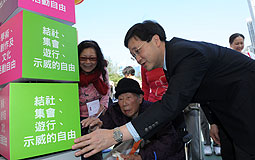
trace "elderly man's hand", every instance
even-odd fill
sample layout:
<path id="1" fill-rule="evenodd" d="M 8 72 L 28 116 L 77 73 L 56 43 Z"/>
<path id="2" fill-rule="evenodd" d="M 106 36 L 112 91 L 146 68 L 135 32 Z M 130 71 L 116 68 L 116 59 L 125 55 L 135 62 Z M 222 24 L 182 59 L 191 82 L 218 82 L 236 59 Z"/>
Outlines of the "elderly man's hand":
<path id="1" fill-rule="evenodd" d="M 93 131 L 101 127 L 103 123 L 99 118 L 93 117 L 89 117 L 81 121 L 82 127 L 82 128 L 89 127 L 91 131 L 92 130 Z"/>
<path id="2" fill-rule="evenodd" d="M 85 153 L 87 153 L 83 156 L 86 158 L 91 156 L 102 150 L 107 148 L 115 144 L 116 142 L 113 138 L 113 130 L 99 129 L 95 130 L 95 131 L 78 138 L 74 140 L 74 144 L 75 143 L 72 147 L 72 149 L 81 149 L 81 150 L 76 152 L 75 155 L 75 156 L 79 156 Z"/>

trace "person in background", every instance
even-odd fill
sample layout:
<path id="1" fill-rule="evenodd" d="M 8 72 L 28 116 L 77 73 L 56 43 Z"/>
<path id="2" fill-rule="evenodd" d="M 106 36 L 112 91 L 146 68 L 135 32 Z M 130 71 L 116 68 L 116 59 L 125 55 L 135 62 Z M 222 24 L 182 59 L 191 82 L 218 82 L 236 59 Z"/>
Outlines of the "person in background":
<path id="1" fill-rule="evenodd" d="M 147 71 L 144 67 L 141 67 L 142 86 L 142 90 L 144 91 L 144 99 L 151 102 L 155 102 L 161 99 L 163 95 L 167 89 L 168 85 L 164 72 L 162 68 L 157 68 L 151 71 Z"/>
<path id="2" fill-rule="evenodd" d="M 114 98 L 115 92 L 115 86 L 114 81 L 109 80 L 111 81 L 109 81 L 110 87 L 110 95 L 109 102 L 108 106 L 110 106 L 115 100 L 115 96 Z"/>
<path id="3" fill-rule="evenodd" d="M 116 91 L 115 96 L 118 101 L 112 104 L 109 108 L 104 115 L 100 116 L 100 119 L 92 117 L 87 119 L 82 124 L 84 128 L 90 126 L 91 128 L 100 127 L 106 129 L 111 129 L 125 124 L 144 112 L 153 103 L 148 101 L 143 100 L 143 92 L 140 87 L 137 81 L 129 78 L 122 78 L 118 83 L 116 87 Z M 177 134 L 177 133 L 171 123 L 168 123 L 163 129 L 152 137 L 147 141 L 139 141 L 140 145 L 134 150 L 138 153 L 134 155 L 134 152 L 130 153 L 131 148 L 135 146 L 134 141 L 123 142 L 117 145 L 113 150 L 108 157 L 111 157 L 111 155 L 117 153 L 115 152 L 121 153 L 122 158 L 126 159 L 139 160 L 148 160 L 155 159 L 155 155 L 159 160 L 185 160 L 184 144 Z"/>
<path id="4" fill-rule="evenodd" d="M 244 47 L 244 41 L 245 37 L 241 34 L 239 33 L 236 33 L 232 34 L 229 38 L 229 40 L 230 48 L 237 51 L 242 53 L 242 51 Z"/>
<path id="5" fill-rule="evenodd" d="M 110 89 L 108 73 L 107 68 L 107 61 L 105 60 L 100 48 L 96 41 L 89 40 L 85 40 L 78 45 L 78 51 L 80 70 L 79 94 L 80 112 L 81 123 L 85 119 L 91 116 L 97 116 L 108 108 L 108 105 Z M 86 159 L 91 160 L 97 160 L 102 159 L 101 153 L 100 153 Z M 88 134 L 88 128 L 82 128 L 82 135 Z"/>
<path id="6" fill-rule="evenodd" d="M 142 85 L 141 81 L 137 78 L 135 76 L 135 70 L 132 66 L 129 66 L 125 67 L 122 71 L 122 72 L 125 78 L 130 78 L 136 80 L 139 84 L 141 87 Z"/>
<path id="7" fill-rule="evenodd" d="M 114 130 L 99 129 L 87 135 L 75 139 L 72 149 L 82 148 L 74 154 L 77 156 L 87 153 L 83 156 L 88 157 L 120 141 L 125 141 L 133 138 L 136 141 L 142 139 L 148 139 L 164 128 L 165 124 L 171 121 L 189 104 L 193 102 L 198 103 L 208 103 L 208 107 L 215 115 L 226 132 L 231 136 L 230 141 L 234 142 L 235 156 L 236 160 L 254 160 L 255 151 L 254 147 L 255 141 L 255 130 L 254 126 L 255 116 L 255 99 L 250 95 L 255 95 L 255 62 L 246 56 L 231 49 L 206 42 L 187 40 L 175 37 L 167 42 L 165 32 L 161 25 L 153 21 L 144 21 L 144 22 L 133 25 L 128 31 L 125 37 L 124 43 L 138 63 L 148 70 L 152 70 L 161 67 L 166 70 L 166 77 L 169 77 L 168 88 L 161 101 L 154 103 L 144 112 L 130 122 Z"/>
<path id="8" fill-rule="evenodd" d="M 225 159 L 234 159 L 235 149 L 234 150 L 234 145 L 232 141 L 230 141 L 230 135 L 225 132 L 218 122 L 216 117 L 212 116 L 211 115 L 211 119 L 210 134 L 214 141 L 221 145 L 221 150 L 222 158 Z M 244 42 L 245 36 L 240 33 L 233 33 L 229 38 L 229 42 L 230 48 L 238 52 L 242 53 L 252 59 L 253 59 L 254 55 L 248 52 L 246 53 L 241 51 L 244 49 Z"/>
<path id="9" fill-rule="evenodd" d="M 244 42 L 245 38 L 244 35 L 243 35 L 240 33 L 236 33 L 232 34 L 229 38 L 229 40 L 230 48 L 239 52 L 240 52 L 249 57 L 252 59 L 255 59 L 255 57 L 254 53 L 251 53 L 247 51 L 248 52 L 242 52 L 244 48 Z"/>

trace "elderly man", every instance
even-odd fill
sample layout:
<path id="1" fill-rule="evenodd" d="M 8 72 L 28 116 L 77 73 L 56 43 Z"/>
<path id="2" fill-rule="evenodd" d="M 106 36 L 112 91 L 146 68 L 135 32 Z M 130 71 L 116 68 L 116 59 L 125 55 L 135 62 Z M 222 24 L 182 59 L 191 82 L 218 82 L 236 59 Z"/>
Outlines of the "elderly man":
<path id="1" fill-rule="evenodd" d="M 137 81 L 127 78 L 123 78 L 117 84 L 115 97 L 119 100 L 110 106 L 104 115 L 100 117 L 101 121 L 97 118 L 89 118 L 82 122 L 83 127 L 89 127 L 100 126 L 106 129 L 112 129 L 121 126 L 135 118 L 140 114 L 146 110 L 152 103 L 147 101 L 143 101 L 143 92 L 140 87 Z M 155 155 L 158 159 L 171 160 L 185 160 L 184 145 L 182 141 L 182 136 L 178 135 L 171 123 L 169 123 L 159 132 L 153 136 L 147 141 L 141 142 L 145 145 L 140 145 L 140 149 L 138 154 L 130 154 L 129 151 L 118 151 L 122 153 L 121 158 L 138 160 L 143 159 L 155 159 Z M 127 148 L 132 148 L 133 144 L 132 142 L 129 147 L 123 146 Z"/>

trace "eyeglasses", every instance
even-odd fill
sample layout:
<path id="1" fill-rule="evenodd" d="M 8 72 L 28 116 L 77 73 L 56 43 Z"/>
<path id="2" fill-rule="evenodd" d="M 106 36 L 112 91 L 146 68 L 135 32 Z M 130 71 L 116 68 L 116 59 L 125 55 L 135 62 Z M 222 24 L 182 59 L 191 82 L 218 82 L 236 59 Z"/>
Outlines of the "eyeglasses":
<path id="1" fill-rule="evenodd" d="M 97 57 L 80 57 L 80 61 L 87 61 L 88 60 L 92 62 L 96 62 L 97 61 Z"/>
<path id="2" fill-rule="evenodd" d="M 131 52 L 132 57 L 133 57 L 135 60 L 138 54 L 139 56 L 140 51 L 142 47 L 147 41 L 145 41 L 136 49 L 135 49 L 133 53 Z M 132 58 L 131 57 L 131 59 L 132 59 Z"/>

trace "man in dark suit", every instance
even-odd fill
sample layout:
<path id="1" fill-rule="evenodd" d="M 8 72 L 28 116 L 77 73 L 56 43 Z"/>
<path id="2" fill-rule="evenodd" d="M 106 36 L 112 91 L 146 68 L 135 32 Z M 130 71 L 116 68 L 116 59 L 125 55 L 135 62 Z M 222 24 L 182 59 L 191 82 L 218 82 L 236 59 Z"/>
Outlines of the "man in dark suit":
<path id="1" fill-rule="evenodd" d="M 147 139 L 156 133 L 168 122 L 172 120 L 191 102 L 202 103 L 207 103 L 210 110 L 214 114 L 234 145 L 235 151 L 235 158 L 238 160 L 251 160 L 255 158 L 255 129 L 254 125 L 255 119 L 255 98 L 251 97 L 255 94 L 255 62 L 237 51 L 209 43 L 190 41 L 178 38 L 174 38 L 167 42 L 164 30 L 158 23 L 150 21 L 145 22 L 136 24 L 130 28 L 125 37 L 125 46 L 129 49 L 131 54 L 137 61 L 141 65 L 148 70 L 163 67 L 169 80 L 169 85 L 167 90 L 161 101 L 157 102 L 153 105 L 145 112 L 134 119 L 129 123 L 114 130 L 98 130 L 86 136 L 76 139 L 73 149 L 86 147 L 76 153 L 76 155 L 87 152 L 86 156 L 93 154 L 120 141 L 133 138 L 138 141 L 141 138 Z"/>

